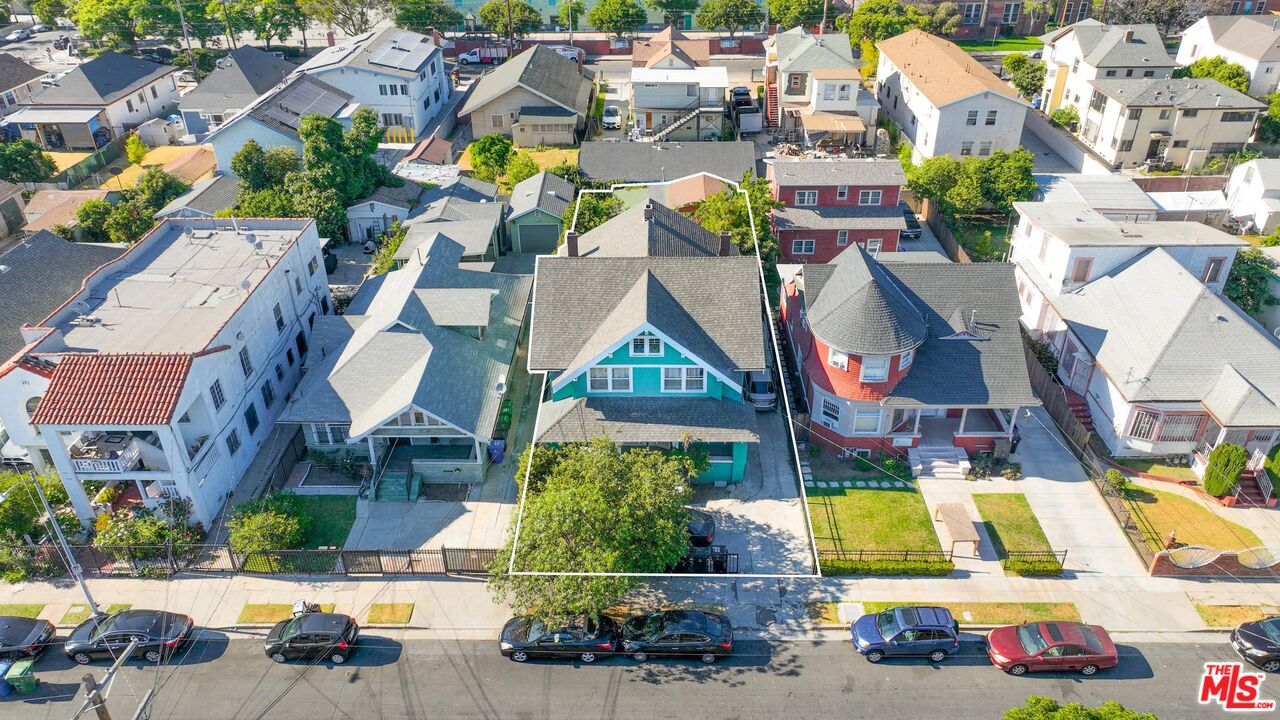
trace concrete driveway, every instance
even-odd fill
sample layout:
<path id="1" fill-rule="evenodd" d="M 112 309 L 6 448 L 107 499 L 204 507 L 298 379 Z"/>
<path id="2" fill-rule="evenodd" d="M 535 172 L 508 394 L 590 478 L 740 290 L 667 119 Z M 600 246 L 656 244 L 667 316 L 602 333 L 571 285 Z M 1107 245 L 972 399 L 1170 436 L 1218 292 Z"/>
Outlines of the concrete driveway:
<path id="1" fill-rule="evenodd" d="M 629 84 L 621 74 L 607 79 L 607 88 L 605 96 L 605 107 L 618 107 L 621 115 L 621 127 L 614 129 L 602 129 L 596 140 L 626 141 L 626 132 L 629 121 Z"/>
<path id="2" fill-rule="evenodd" d="M 1024 127 L 1020 141 L 1020 145 L 1034 154 L 1033 171 L 1037 173 L 1074 173 L 1081 171 L 1071 164 L 1055 151 L 1038 136 L 1029 129 Z"/>

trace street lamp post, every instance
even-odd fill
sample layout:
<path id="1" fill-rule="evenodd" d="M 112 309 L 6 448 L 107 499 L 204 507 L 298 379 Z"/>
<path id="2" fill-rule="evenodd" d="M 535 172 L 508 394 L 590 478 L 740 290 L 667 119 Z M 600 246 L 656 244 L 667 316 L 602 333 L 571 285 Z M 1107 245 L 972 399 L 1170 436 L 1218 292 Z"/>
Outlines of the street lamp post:
<path id="1" fill-rule="evenodd" d="M 34 485 L 38 497 L 49 519 L 56 537 L 66 558 L 68 567 L 80 586 L 92 614 L 96 616 L 100 613 L 98 606 L 92 597 L 83 576 L 81 566 L 77 563 L 68 543 L 58 523 L 54 512 L 47 499 L 33 469 L 27 480 L 16 483 L 7 490 L 0 494 L 0 503 L 4 502 L 13 492 L 19 486 L 29 482 Z"/>

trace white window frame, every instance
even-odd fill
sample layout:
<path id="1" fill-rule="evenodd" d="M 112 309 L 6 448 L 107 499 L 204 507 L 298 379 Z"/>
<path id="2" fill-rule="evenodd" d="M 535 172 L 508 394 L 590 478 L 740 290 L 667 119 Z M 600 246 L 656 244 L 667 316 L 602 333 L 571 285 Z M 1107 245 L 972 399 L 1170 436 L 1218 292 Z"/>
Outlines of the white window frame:
<path id="1" fill-rule="evenodd" d="M 809 207 L 818 205 L 818 192 L 815 190 L 799 190 L 795 192 L 796 204 L 797 207 Z"/>
<path id="2" fill-rule="evenodd" d="M 699 366 L 671 366 L 662 368 L 661 389 L 662 393 L 704 393 L 707 387 L 705 369 Z M 674 370 L 679 374 L 675 377 L 669 376 Z M 669 381 L 673 383 L 672 387 L 667 386 Z"/>
<path id="3" fill-rule="evenodd" d="M 852 429 L 852 434 L 857 435 L 878 435 L 882 413 L 880 408 L 855 408 Z M 875 418 L 875 425 L 873 429 L 859 429 L 859 421 L 867 419 L 873 417 Z"/>
<path id="4" fill-rule="evenodd" d="M 816 247 L 816 242 L 812 239 L 792 239 L 792 255 L 810 255 L 814 254 Z"/>
<path id="5" fill-rule="evenodd" d="M 907 369 L 913 364 L 914 356 L 914 349 L 910 349 L 900 355 L 899 358 L 898 368 L 900 372 Z"/>
<path id="6" fill-rule="evenodd" d="M 628 366 L 601 366 L 593 366 L 588 371 L 588 392 L 599 393 L 612 393 L 628 392 L 632 391 L 632 368 Z M 605 388 L 595 387 L 595 381 L 604 380 Z M 603 378 L 599 377 L 597 371 L 604 371 Z"/>
<path id="7" fill-rule="evenodd" d="M 830 348 L 829 347 L 827 361 L 830 366 L 843 371 L 848 371 L 849 354 Z"/>
<path id="8" fill-rule="evenodd" d="M 836 196 L 838 200 L 843 200 L 847 199 L 848 195 L 848 189 L 849 189 L 847 185 L 838 185 L 837 188 L 837 192 Z M 1250 179 L 1246 178 L 1246 182 Z"/>
<path id="9" fill-rule="evenodd" d="M 873 257 L 878 257 L 878 256 L 882 249 L 882 238 L 868 238 L 865 242 L 865 249 L 867 253 Z"/>
<path id="10" fill-rule="evenodd" d="M 842 247 L 848 245 L 849 234 L 849 230 L 845 229 L 838 230 L 836 245 Z"/>
<path id="11" fill-rule="evenodd" d="M 841 414 L 841 407 L 839 403 L 827 397 L 822 397 L 820 405 L 820 414 L 823 419 L 835 425 L 839 425 Z"/>
<path id="12" fill-rule="evenodd" d="M 629 344 L 631 357 L 658 357 L 664 355 L 663 339 L 650 334 L 645 333 L 632 338 Z M 641 349 L 637 353 L 637 344 L 641 345 Z"/>
<path id="13" fill-rule="evenodd" d="M 883 196 L 883 190 L 860 190 L 858 204 L 861 206 L 877 206 L 881 205 Z"/>
<path id="14" fill-rule="evenodd" d="M 890 356 L 862 356 L 860 366 L 860 381 L 865 383 L 880 382 L 884 382 L 888 380 L 890 365 Z M 868 370 L 877 370 L 873 373 L 869 373 Z M 879 371 L 882 367 L 882 373 Z"/>
<path id="15" fill-rule="evenodd" d="M 966 126 L 977 126 L 980 112 L 976 109 L 967 110 L 966 117 Z"/>

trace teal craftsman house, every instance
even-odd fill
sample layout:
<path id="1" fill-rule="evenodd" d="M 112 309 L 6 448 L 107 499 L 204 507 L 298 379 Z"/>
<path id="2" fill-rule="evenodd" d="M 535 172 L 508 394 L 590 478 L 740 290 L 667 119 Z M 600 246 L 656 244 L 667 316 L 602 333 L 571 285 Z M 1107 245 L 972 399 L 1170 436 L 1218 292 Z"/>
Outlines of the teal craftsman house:
<path id="1" fill-rule="evenodd" d="M 623 447 L 671 448 L 689 439 L 708 450 L 711 467 L 696 480 L 707 483 L 736 483 L 744 480 L 749 449 L 759 441 L 754 408 L 742 400 L 746 373 L 766 368 L 759 276 L 755 257 L 739 257 L 726 238 L 718 238 L 666 206 L 651 203 L 621 215 L 580 238 L 570 230 L 560 256 L 540 256 L 535 276 L 535 295 L 529 355 L 530 371 L 548 373 L 548 393 L 540 407 L 537 442 L 564 443 L 607 436 Z"/>

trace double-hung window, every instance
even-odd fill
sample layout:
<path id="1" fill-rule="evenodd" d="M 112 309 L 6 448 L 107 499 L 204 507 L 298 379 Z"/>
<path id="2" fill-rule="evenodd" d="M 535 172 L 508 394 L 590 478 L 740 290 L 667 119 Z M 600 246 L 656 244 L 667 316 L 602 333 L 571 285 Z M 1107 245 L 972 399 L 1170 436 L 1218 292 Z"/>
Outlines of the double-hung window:
<path id="1" fill-rule="evenodd" d="M 879 408 L 872 408 L 868 409 L 857 409 L 854 416 L 853 431 L 856 434 L 874 434 L 878 432 L 880 416 L 881 413 Z"/>
<path id="2" fill-rule="evenodd" d="M 815 251 L 815 241 L 812 239 L 796 239 L 792 241 L 792 255 L 812 255 Z"/>
<path id="3" fill-rule="evenodd" d="M 861 190 L 859 193 L 859 205 L 866 205 L 877 206 L 881 204 L 882 194 L 882 190 Z"/>
<path id="4" fill-rule="evenodd" d="M 278 332 L 283 330 L 285 324 L 280 303 L 278 303 L 274 305 L 273 312 L 276 326 Z"/>
<path id="5" fill-rule="evenodd" d="M 631 340 L 631 349 L 630 353 L 632 357 L 659 356 L 663 354 L 663 343 L 661 339 L 652 335 L 645 334 L 636 337 Z"/>
<path id="6" fill-rule="evenodd" d="M 968 126 L 976 126 L 978 121 L 979 111 L 975 109 L 967 111 L 966 124 Z"/>
<path id="7" fill-rule="evenodd" d="M 863 382 L 881 382 L 887 380 L 889 371 L 889 356 L 863 356 L 861 362 L 860 380 Z"/>
<path id="8" fill-rule="evenodd" d="M 986 114 L 985 121 L 985 126 L 995 126 L 998 115 L 998 110 L 988 110 Z"/>
<path id="9" fill-rule="evenodd" d="M 239 358 L 243 373 L 245 377 L 249 377 L 253 371 L 253 367 L 249 352 L 247 347 L 241 347 L 239 353 Z"/>
<path id="10" fill-rule="evenodd" d="M 848 242 L 848 237 L 849 231 L 846 229 L 838 230 L 837 239 L 837 245 L 842 247 L 847 246 Z"/>
<path id="11" fill-rule="evenodd" d="M 848 370 L 848 361 L 849 357 L 847 354 L 834 349 L 828 349 L 828 364 L 840 370 Z"/>
<path id="12" fill-rule="evenodd" d="M 703 392 L 706 388 L 705 370 L 700 367 L 668 367 L 663 369 L 663 392 Z"/>
<path id="13" fill-rule="evenodd" d="M 818 192 L 815 190 L 803 190 L 795 192 L 796 202 L 796 206 L 816 206 L 818 199 Z"/>
<path id="14" fill-rule="evenodd" d="M 899 358 L 899 370 L 906 370 L 913 363 L 914 357 L 914 348 L 903 353 Z"/>
<path id="15" fill-rule="evenodd" d="M 631 367 L 598 366 L 589 369 L 589 390 L 595 392 L 626 392 L 631 390 Z"/>
<path id="16" fill-rule="evenodd" d="M 848 185 L 841 185 L 837 187 L 837 194 L 836 196 L 838 200 L 843 200 L 847 199 L 848 195 Z"/>
<path id="17" fill-rule="evenodd" d="M 225 394 L 221 385 L 220 380 L 215 380 L 209 388 L 211 400 L 214 407 L 215 411 L 220 410 L 226 402 Z"/>

